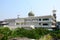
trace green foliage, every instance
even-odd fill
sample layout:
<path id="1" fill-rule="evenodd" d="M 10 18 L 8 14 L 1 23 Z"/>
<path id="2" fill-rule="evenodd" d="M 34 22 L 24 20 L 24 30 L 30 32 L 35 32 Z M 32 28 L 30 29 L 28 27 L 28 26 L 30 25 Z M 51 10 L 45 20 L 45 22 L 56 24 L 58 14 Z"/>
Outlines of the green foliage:
<path id="1" fill-rule="evenodd" d="M 60 39 L 60 30 L 55 30 L 57 31 L 51 31 L 50 34 L 54 39 L 55 37 L 59 39 Z"/>
<path id="2" fill-rule="evenodd" d="M 48 30 L 44 28 L 37 28 L 36 30 L 39 34 L 44 35 L 49 33 L 49 30 Z"/>
<path id="3" fill-rule="evenodd" d="M 0 40 L 3 40 L 1 39 L 5 36 L 2 34 L 0 34 Z"/>
<path id="4" fill-rule="evenodd" d="M 7 27 L 2 27 L 4 28 L 0 28 L 0 34 L 3 34 L 4 35 L 2 39 L 3 40 L 7 40 L 9 38 L 7 37 L 11 35 L 11 30 Z"/>
<path id="5" fill-rule="evenodd" d="M 17 28 L 13 30 L 11 30 L 7 27 L 1 27 L 0 30 L 0 39 L 3 40 L 8 40 L 8 38 L 15 37 L 25 37 L 34 39 L 38 39 L 41 38 L 41 37 L 46 35 L 49 34 L 54 38 L 55 37 L 60 39 L 60 30 L 52 31 L 50 31 L 44 28 L 38 28 L 29 30 L 22 28 Z"/>
<path id="6" fill-rule="evenodd" d="M 43 28 L 38 28 L 29 30 L 22 28 L 17 28 L 14 30 L 12 30 L 11 36 L 14 37 L 26 37 L 34 39 L 39 39 L 40 37 L 45 35 L 48 34 L 48 30 Z"/>

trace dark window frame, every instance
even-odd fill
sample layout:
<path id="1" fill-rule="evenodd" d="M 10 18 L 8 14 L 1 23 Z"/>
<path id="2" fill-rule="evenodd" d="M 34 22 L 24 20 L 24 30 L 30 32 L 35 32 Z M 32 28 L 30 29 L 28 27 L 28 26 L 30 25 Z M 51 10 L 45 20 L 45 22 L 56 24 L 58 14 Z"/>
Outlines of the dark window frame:
<path id="1" fill-rule="evenodd" d="M 45 21 L 49 20 L 49 18 L 44 18 L 43 21 Z"/>
<path id="2" fill-rule="evenodd" d="M 46 23 L 43 23 L 43 26 L 48 26 L 50 24 Z"/>
<path id="3" fill-rule="evenodd" d="M 41 19 L 38 20 L 41 21 Z"/>
<path id="4" fill-rule="evenodd" d="M 41 25 L 41 23 L 38 24 Z"/>

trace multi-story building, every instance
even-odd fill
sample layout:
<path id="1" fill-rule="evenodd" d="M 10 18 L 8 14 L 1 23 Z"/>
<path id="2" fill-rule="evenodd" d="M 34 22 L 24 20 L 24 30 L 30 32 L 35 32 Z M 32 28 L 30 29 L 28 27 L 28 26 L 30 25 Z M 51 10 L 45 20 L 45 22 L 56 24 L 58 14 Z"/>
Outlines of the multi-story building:
<path id="1" fill-rule="evenodd" d="M 4 28 L 6 26 L 10 28 L 15 28 L 19 27 L 22 28 L 20 27 L 27 28 L 34 28 L 32 29 L 40 27 L 47 28 L 52 29 L 50 28 L 55 28 L 56 26 L 56 13 L 55 15 L 56 10 L 53 10 L 53 15 L 40 16 L 33 16 L 35 15 L 31 12 L 29 12 L 28 17 L 22 18 L 18 18 L 20 17 L 13 19 L 5 19 L 4 22 L 8 25 L 4 25 Z"/>

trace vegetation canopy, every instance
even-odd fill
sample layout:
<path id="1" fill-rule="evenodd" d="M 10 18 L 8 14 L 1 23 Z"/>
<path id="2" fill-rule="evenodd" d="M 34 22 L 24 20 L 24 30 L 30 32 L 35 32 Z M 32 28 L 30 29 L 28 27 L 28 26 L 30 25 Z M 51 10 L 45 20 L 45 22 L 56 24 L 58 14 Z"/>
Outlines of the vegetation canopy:
<path id="1" fill-rule="evenodd" d="M 49 34 L 50 35 L 54 38 L 55 37 L 59 39 L 60 39 L 60 30 L 52 31 L 47 30 L 49 29 L 41 28 L 37 28 L 29 30 L 22 28 L 17 28 L 13 30 L 11 30 L 7 27 L 1 27 L 0 30 L 0 40 L 8 40 L 9 38 L 20 37 L 25 37 L 33 39 L 38 39 L 45 35 Z"/>

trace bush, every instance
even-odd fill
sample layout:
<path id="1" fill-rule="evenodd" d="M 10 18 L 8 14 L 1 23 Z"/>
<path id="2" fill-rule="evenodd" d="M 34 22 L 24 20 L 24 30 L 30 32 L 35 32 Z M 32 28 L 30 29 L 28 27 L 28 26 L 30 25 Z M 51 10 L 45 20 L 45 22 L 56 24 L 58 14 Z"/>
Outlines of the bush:
<path id="1" fill-rule="evenodd" d="M 22 28 L 17 28 L 13 30 L 11 30 L 7 27 L 1 27 L 0 29 L 0 33 L 2 37 L 0 37 L 2 40 L 8 40 L 8 38 L 13 37 L 25 37 L 34 39 L 38 39 L 42 37 L 40 36 L 44 36 L 48 34 L 49 34 L 54 38 L 55 37 L 60 39 L 60 30 L 52 31 L 50 31 L 44 28 L 38 28 L 29 30 Z"/>

